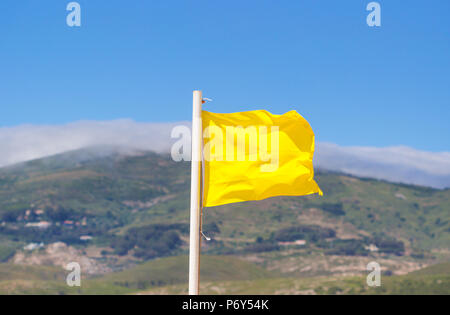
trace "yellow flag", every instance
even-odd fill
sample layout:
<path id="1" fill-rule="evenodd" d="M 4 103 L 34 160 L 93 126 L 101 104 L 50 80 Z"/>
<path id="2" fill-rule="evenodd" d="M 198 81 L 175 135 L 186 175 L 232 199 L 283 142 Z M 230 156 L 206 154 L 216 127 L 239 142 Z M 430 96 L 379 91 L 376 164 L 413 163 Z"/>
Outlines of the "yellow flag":
<path id="1" fill-rule="evenodd" d="M 289 196 L 318 193 L 322 196 L 322 192 L 314 179 L 313 161 L 314 147 L 314 134 L 308 122 L 294 110 L 282 115 L 275 115 L 263 110 L 255 111 L 221 114 L 202 111 L 204 166 L 204 197 L 203 206 L 207 207 L 252 200 L 260 200 L 271 197 L 284 195 Z"/>

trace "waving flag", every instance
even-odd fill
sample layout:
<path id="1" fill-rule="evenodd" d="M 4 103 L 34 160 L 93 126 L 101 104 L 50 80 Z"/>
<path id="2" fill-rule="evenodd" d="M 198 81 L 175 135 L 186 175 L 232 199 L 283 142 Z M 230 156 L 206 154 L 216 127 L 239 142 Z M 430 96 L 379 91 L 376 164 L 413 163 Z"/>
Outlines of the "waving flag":
<path id="1" fill-rule="evenodd" d="M 314 147 L 314 134 L 308 122 L 294 110 L 282 115 L 275 115 L 263 110 L 226 114 L 221 114 L 202 111 L 203 144 L 204 164 L 204 193 L 203 206 L 207 207 L 252 200 L 259 200 L 275 196 L 288 195 L 307 195 L 315 193 L 323 194 L 314 179 L 313 161 Z"/>
<path id="2" fill-rule="evenodd" d="M 243 201 L 258 200 L 280 195 L 307 195 L 322 192 L 314 179 L 313 161 L 314 147 L 314 134 L 308 122 L 294 110 L 282 115 L 275 115 L 263 110 L 223 114 L 202 111 L 203 93 L 197 90 L 193 94 L 192 147 L 190 213 L 189 270 L 189 295 L 199 295 L 200 243 L 200 234 L 207 238 L 203 233 L 201 227 L 202 208 Z"/>

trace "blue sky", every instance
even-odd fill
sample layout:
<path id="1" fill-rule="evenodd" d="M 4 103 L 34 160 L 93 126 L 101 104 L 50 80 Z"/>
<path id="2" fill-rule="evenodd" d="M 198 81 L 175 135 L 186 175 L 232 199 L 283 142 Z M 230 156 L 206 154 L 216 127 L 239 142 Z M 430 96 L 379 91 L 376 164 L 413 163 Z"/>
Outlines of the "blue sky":
<path id="1" fill-rule="evenodd" d="M 80 120 L 106 120 L 129 118 L 144 122 L 157 122 L 190 120 L 192 89 L 202 89 L 207 97 L 215 100 L 205 108 L 217 112 L 231 112 L 264 108 L 277 114 L 295 109 L 311 122 L 318 140 L 345 145 L 383 146 L 404 145 L 431 151 L 450 151 L 450 2 L 446 0 L 415 1 L 381 0 L 381 28 L 369 28 L 366 23 L 366 6 L 370 1 L 353 0 L 331 1 L 304 0 L 288 1 L 247 0 L 119 1 L 80 0 L 82 25 L 79 29 L 66 26 L 66 5 L 71 1 L 1 0 L 0 8 L 0 127 L 24 124 L 60 124 Z"/>

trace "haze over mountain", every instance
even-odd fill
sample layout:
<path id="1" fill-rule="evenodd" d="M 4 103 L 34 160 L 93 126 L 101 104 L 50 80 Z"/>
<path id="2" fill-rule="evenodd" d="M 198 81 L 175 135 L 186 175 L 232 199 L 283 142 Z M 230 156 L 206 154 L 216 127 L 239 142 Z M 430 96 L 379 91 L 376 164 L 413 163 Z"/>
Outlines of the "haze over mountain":
<path id="1" fill-rule="evenodd" d="M 175 140 L 169 137 L 174 126 L 183 125 L 190 126 L 190 122 L 158 123 L 147 123 L 137 122 L 127 119 L 108 121 L 81 121 L 60 125 L 24 125 L 0 128 L 0 145 L 2 149 L 0 159 L 0 167 L 87 147 L 98 147 L 98 154 L 109 154 L 111 146 L 124 153 L 131 154 L 138 150 L 153 151 L 161 153 L 169 152 L 172 144 Z M 417 150 L 406 146 L 399 146 L 382 148 L 357 146 L 345 147 L 330 143 L 317 143 L 315 161 L 317 167 L 329 170 L 342 172 L 353 175 L 383 179 L 389 181 L 443 188 L 450 187 L 450 152 L 429 152 Z"/>
<path id="2" fill-rule="evenodd" d="M 316 166 L 323 169 L 342 172 L 357 176 L 368 177 L 387 180 L 393 182 L 413 184 L 433 187 L 438 188 L 445 188 L 450 187 L 450 152 L 429 152 L 417 150 L 406 146 L 398 146 L 381 148 L 356 146 L 344 147 L 329 143 L 320 143 L 317 145 L 315 158 Z"/>

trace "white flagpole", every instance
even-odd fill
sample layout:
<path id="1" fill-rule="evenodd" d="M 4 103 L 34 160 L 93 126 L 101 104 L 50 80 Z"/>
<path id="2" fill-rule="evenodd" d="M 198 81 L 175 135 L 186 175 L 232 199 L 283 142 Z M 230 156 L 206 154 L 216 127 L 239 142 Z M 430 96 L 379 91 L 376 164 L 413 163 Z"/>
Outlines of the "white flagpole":
<path id="1" fill-rule="evenodd" d="M 201 208 L 200 210 L 201 182 L 202 132 L 201 110 L 202 112 L 202 92 L 197 90 L 193 92 L 193 109 L 192 132 L 192 138 L 191 181 L 190 220 L 190 241 L 189 264 L 189 295 L 198 295 L 199 293 L 200 250 L 200 220 Z"/>

